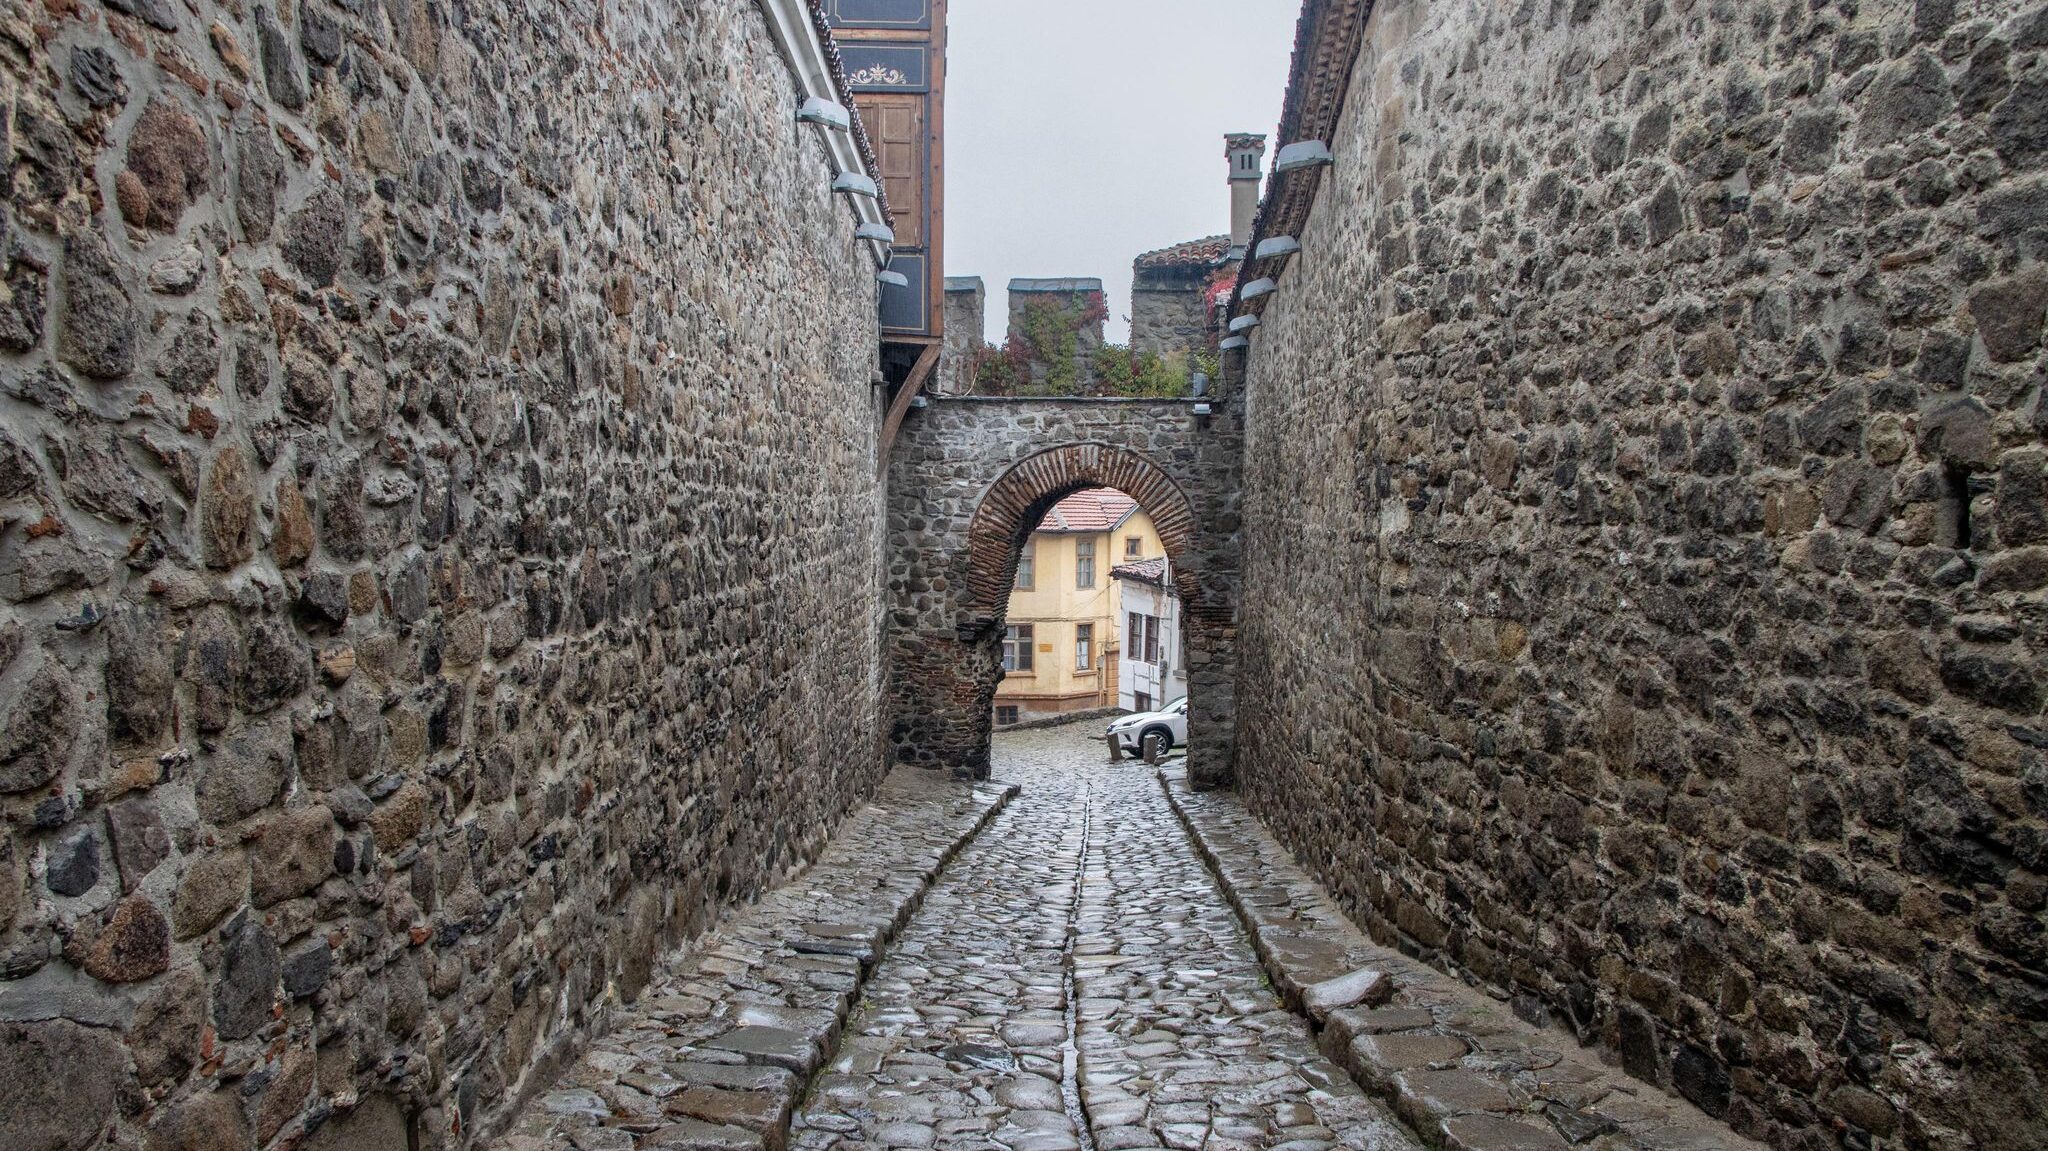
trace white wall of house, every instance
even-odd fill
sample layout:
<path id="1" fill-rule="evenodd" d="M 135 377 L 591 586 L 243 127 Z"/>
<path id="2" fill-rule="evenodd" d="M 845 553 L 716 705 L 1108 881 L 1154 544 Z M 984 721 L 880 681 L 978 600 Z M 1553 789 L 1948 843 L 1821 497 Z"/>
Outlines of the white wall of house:
<path id="1" fill-rule="evenodd" d="M 1136 579 L 1119 579 L 1123 585 L 1122 614 L 1119 620 L 1119 705 L 1126 710 L 1148 710 L 1161 708 L 1186 696 L 1188 679 L 1184 653 L 1179 599 L 1169 591 Z M 1148 632 L 1157 628 L 1156 642 L 1133 632 L 1132 616 L 1146 617 L 1141 626 Z"/>

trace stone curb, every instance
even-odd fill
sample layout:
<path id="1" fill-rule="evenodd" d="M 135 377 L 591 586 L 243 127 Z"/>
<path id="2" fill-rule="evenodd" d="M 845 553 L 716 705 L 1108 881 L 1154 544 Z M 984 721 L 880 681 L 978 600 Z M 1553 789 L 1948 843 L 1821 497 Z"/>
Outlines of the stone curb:
<path id="1" fill-rule="evenodd" d="M 997 736 L 1020 732 L 1090 724 L 1106 719 L 1137 714 L 1118 707 L 1099 709 L 1040 718 L 993 729 Z M 1185 765 L 1188 758 L 1188 748 L 1184 743 L 1168 751 L 1165 759 L 1161 761 L 1163 766 Z M 1120 762 L 1132 766 L 1144 766 L 1141 754 L 1127 752 Z M 1098 732 L 1090 737 L 1090 743 L 1103 744 L 1103 732 Z"/>
<path id="2" fill-rule="evenodd" d="M 1102 719 L 1117 715 L 1132 714 L 1119 707 L 1105 707 L 1036 718 L 1009 725 L 999 725 L 993 729 L 998 735 L 1057 727 Z"/>
<path id="3" fill-rule="evenodd" d="M 1390 1107 L 1432 1147 L 1456 1151 L 1764 1151 L 1764 1145 L 1739 1135 L 1689 1103 L 1612 1068 L 1563 1032 L 1534 1027 L 1473 988 L 1370 940 L 1230 793 L 1191 791 L 1183 769 L 1168 767 L 1157 774 L 1172 808 L 1245 929 L 1263 968 L 1288 1008 L 1307 1017 L 1324 1054 Z"/>
<path id="4" fill-rule="evenodd" d="M 612 1026 L 561 1079 L 527 1106 L 508 1133 L 490 1145 L 498 1151 L 781 1151 L 787 1144 L 791 1119 L 813 1076 L 833 1059 L 844 1026 L 881 957 L 908 924 L 947 865 L 1005 809 L 1019 786 L 938 784 L 916 769 L 900 767 L 891 782 L 940 797 L 937 802 L 895 802 L 888 786 L 814 866 L 721 924 L 697 949 L 670 957 L 674 968 L 657 976 L 639 1002 L 615 1011 Z M 928 820 L 951 818 L 947 833 L 935 834 Z"/>

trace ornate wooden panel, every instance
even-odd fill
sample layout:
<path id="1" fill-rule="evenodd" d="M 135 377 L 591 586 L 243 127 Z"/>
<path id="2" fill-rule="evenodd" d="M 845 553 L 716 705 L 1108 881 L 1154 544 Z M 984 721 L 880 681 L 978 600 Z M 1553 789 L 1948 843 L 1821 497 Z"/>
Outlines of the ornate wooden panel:
<path id="1" fill-rule="evenodd" d="M 842 60 L 849 84 L 857 92 L 882 90 L 925 91 L 930 87 L 931 49 L 925 44 L 866 41 L 849 41 L 840 45 Z"/>
<path id="2" fill-rule="evenodd" d="M 927 30 L 932 27 L 931 0 L 826 0 L 826 10 L 830 21 L 835 27 Z"/>

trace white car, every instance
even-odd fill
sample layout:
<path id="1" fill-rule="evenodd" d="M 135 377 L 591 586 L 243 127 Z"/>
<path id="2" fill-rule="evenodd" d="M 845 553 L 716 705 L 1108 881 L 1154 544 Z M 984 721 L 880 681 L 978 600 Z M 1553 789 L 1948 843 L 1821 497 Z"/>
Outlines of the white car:
<path id="1" fill-rule="evenodd" d="M 1185 697 L 1163 709 L 1121 717 L 1109 725 L 1106 734 L 1115 738 L 1125 752 L 1135 755 L 1142 754 L 1144 742 L 1149 736 L 1161 741 L 1158 750 L 1161 754 L 1175 746 L 1186 746 L 1188 701 Z"/>

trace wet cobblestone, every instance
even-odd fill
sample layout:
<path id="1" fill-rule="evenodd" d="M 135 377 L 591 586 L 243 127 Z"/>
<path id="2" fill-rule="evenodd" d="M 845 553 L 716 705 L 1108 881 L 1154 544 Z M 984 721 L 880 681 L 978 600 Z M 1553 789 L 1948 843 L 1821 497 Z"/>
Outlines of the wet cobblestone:
<path id="1" fill-rule="evenodd" d="M 1101 1151 L 1146 1147 L 1209 1151 L 1284 1147 L 1291 1151 L 1411 1148 L 1416 1142 L 1335 1065 L 1320 1055 L 1306 1022 L 1286 1009 L 1270 987 L 1232 912 L 1174 816 L 1150 770 L 1110 770 L 1096 795 L 1076 950 L 1076 985 L 1081 998 L 1083 1098 Z"/>
<path id="2" fill-rule="evenodd" d="M 1492 1002 L 1365 938 L 1229 794 L 1187 792 L 1181 768 L 1105 762 L 1091 723 L 998 736 L 993 786 L 967 791 L 936 773 L 900 769 L 806 876 L 772 893 L 657 972 L 650 995 L 614 1013 L 613 1028 L 530 1111 L 500 1151 L 1331 1151 L 1593 1151 L 1734 1151 L 1755 1146 L 1666 1094 L 1600 1065 L 1563 1036 L 1532 1029 Z"/>
<path id="3" fill-rule="evenodd" d="M 1184 773 L 1170 767 L 1162 778 L 1169 804 L 1216 877 L 1241 926 L 1247 926 L 1271 986 L 1317 1021 L 1317 1046 L 1436 1146 L 1458 1151 L 1762 1151 L 1763 1145 L 1740 1135 L 1686 1101 L 1627 1075 L 1560 1031 L 1533 1026 L 1492 998 L 1395 951 L 1377 945 L 1359 929 L 1233 794 L 1189 790 Z"/>
<path id="4" fill-rule="evenodd" d="M 1059 754 L 1076 740 L 1074 727 L 1006 736 L 997 741 L 999 782 L 1023 785 L 1013 805 L 955 859 L 875 974 L 849 1026 L 838 1057 L 818 1080 L 792 1135 L 792 1147 L 810 1149 L 883 1147 L 1010 1148 L 1014 1151 L 1070 1151 L 1081 1146 L 1062 1096 L 1067 1036 L 1065 958 L 1088 808 L 1099 770 L 1087 760 Z"/>
<path id="5" fill-rule="evenodd" d="M 900 768 L 889 775 L 875 801 L 846 821 L 817 865 L 749 907 L 737 910 L 711 935 L 668 956 L 637 1003 L 611 1011 L 608 1030 L 527 1109 L 494 1151 L 631 1151 L 639 1147 L 673 1151 L 772 1151 L 783 1146 L 788 1119 L 806 1080 L 834 1046 L 867 973 L 936 880 L 945 862 L 1000 806 L 1007 792 L 1000 784 L 968 788 L 918 769 Z"/>
<path id="6" fill-rule="evenodd" d="M 1129 1151 L 1133 1149 L 1410 1149 L 1419 1144 L 1316 1050 L 1307 1026 L 1266 986 L 1255 956 L 1146 766 L 1105 763 L 1092 724 L 1002 735 L 995 742 L 995 778 L 1024 788 L 1005 813 L 956 858 L 872 978 L 837 1054 L 796 1119 L 790 1145 L 812 1151 L 931 1147 L 953 1151 Z"/>

